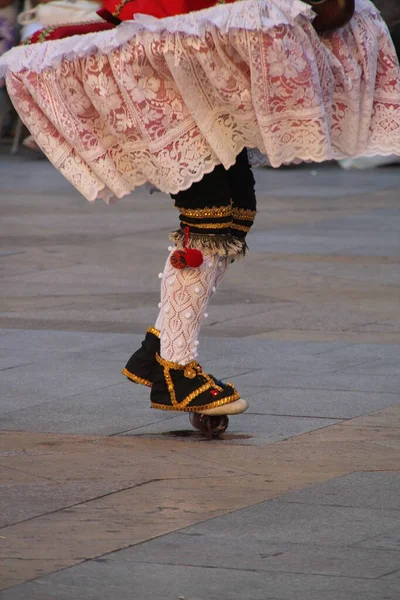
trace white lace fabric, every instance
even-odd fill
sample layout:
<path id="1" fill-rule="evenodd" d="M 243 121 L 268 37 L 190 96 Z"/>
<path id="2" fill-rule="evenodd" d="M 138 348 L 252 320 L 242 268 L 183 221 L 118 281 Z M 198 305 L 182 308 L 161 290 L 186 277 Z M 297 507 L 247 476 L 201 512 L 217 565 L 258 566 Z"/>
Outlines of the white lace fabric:
<path id="1" fill-rule="evenodd" d="M 203 253 L 204 260 L 201 266 L 196 268 L 186 268 L 179 270 L 172 266 L 168 257 L 164 270 L 161 285 L 161 301 L 160 312 L 155 325 L 160 332 L 161 358 L 184 365 L 197 358 L 198 338 L 201 324 L 204 318 L 206 308 L 211 297 L 220 283 L 228 265 L 228 259 L 213 255 Z"/>
<path id="2" fill-rule="evenodd" d="M 8 91 L 18 112 L 39 145 L 56 168 L 91 202 L 100 196 L 107 202 L 116 201 L 147 181 L 164 192 L 175 193 L 188 187 L 219 164 L 230 167 L 243 147 L 252 148 L 253 164 L 267 162 L 273 166 L 305 160 L 321 161 L 359 155 L 400 154 L 400 71 L 394 48 L 385 25 L 369 0 L 357 0 L 355 15 L 347 27 L 319 37 L 311 25 L 312 9 L 298 0 L 243 0 L 186 15 L 158 20 L 142 16 L 113 30 L 13 49 L 0 60 L 7 72 Z"/>

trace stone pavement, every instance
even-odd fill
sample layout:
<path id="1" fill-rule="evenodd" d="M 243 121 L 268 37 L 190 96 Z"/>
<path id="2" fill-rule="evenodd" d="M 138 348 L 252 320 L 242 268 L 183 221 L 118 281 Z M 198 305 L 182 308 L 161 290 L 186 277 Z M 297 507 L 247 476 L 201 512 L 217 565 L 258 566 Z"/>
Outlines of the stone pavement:
<path id="1" fill-rule="evenodd" d="M 0 263 L 0 600 L 399 600 L 400 591 L 400 168 L 347 173 L 330 164 L 256 171 L 259 212 L 247 259 L 232 266 L 212 304 L 201 338 L 200 355 L 203 366 L 223 378 L 229 378 L 250 401 L 249 412 L 232 420 L 224 439 L 209 442 L 190 429 L 187 416 L 149 410 L 148 391 L 125 380 L 119 372 L 157 314 L 159 273 L 167 255 L 167 231 L 176 225 L 176 213 L 167 197 L 142 191 L 112 207 L 84 202 L 47 162 L 24 154 L 11 158 L 4 147 L 0 149 Z"/>

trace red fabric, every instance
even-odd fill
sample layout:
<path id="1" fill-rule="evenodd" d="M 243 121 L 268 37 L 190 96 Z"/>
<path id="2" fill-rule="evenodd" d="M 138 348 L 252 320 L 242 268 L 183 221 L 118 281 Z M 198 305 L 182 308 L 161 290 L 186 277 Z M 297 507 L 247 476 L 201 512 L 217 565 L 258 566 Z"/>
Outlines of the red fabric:
<path id="1" fill-rule="evenodd" d="M 27 45 L 50 40 L 56 40 L 61 39 L 75 35 L 97 32 L 113 28 L 116 26 L 105 21 L 103 22 L 98 22 L 82 23 L 49 27 L 47 27 L 36 32 L 24 41 L 21 45 Z"/>
<path id="2" fill-rule="evenodd" d="M 47 27 L 35 33 L 24 41 L 22 45 L 27 45 L 45 41 L 62 39 L 74 35 L 103 31 L 115 27 L 119 20 L 132 20 L 136 13 L 148 14 L 158 18 L 182 14 L 211 7 L 219 3 L 219 0 L 130 0 L 120 8 L 123 0 L 103 0 L 103 9 L 98 10 L 98 14 L 104 19 L 104 22 L 95 22 Z M 236 0 L 225 0 L 227 4 Z M 118 17 L 114 20 L 111 15 Z"/>
<path id="3" fill-rule="evenodd" d="M 139 13 L 151 15 L 157 18 L 161 18 L 195 11 L 210 7 L 218 4 L 218 0 L 130 0 L 120 9 L 122 2 L 121 0 L 103 0 L 103 5 L 108 11 L 122 20 L 129 20 L 133 19 L 134 14 Z M 228 3 L 236 0 L 225 0 Z"/>

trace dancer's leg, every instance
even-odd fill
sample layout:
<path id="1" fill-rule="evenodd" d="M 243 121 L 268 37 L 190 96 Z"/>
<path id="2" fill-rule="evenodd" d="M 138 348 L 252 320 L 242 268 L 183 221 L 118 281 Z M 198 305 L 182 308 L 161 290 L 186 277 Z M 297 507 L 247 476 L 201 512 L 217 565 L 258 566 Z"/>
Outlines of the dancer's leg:
<path id="1" fill-rule="evenodd" d="M 152 406 L 156 408 L 202 412 L 238 401 L 240 397 L 233 386 L 225 384 L 204 373 L 196 361 L 199 330 L 210 298 L 221 280 L 231 256 L 242 250 L 243 242 L 234 240 L 231 233 L 232 221 L 232 207 L 231 194 L 226 170 L 221 166 L 185 191 L 173 196 L 180 215 L 181 228 L 172 235 L 179 249 L 184 246 L 201 250 L 204 262 L 196 268 L 186 267 L 178 269 L 167 259 L 161 285 L 161 305 L 156 327 L 160 330 L 161 350 L 157 359 L 159 367 L 156 374 L 151 394 Z M 184 231 L 188 227 L 186 238 Z"/>
<path id="2" fill-rule="evenodd" d="M 217 406 L 216 410 L 227 410 L 222 404 L 230 402 L 240 397 L 231 385 L 227 386 L 204 374 L 195 362 L 200 327 L 209 299 L 218 286 L 232 258 L 243 253 L 245 247 L 245 236 L 254 219 L 255 211 L 254 180 L 247 159 L 245 151 L 239 155 L 235 165 L 227 171 L 221 166 L 187 190 L 173 196 L 180 213 L 181 228 L 171 235 L 179 249 L 184 245 L 184 228 L 190 228 L 188 247 L 201 249 L 204 259 L 203 264 L 196 268 L 186 267 L 180 271 L 173 267 L 168 257 L 162 277 L 160 312 L 155 324 L 156 328 L 149 331 L 141 349 L 132 356 L 125 370 L 127 377 L 138 382 L 136 363 L 140 368 L 141 374 L 147 373 L 142 365 L 151 365 L 152 376 L 150 382 L 154 381 L 154 373 L 158 370 L 158 380 L 152 391 L 152 403 L 154 407 L 172 410 L 206 410 L 206 406 Z M 173 404 L 169 394 L 165 399 L 167 388 L 164 374 L 168 371 L 173 380 L 180 380 L 176 389 L 179 397 Z M 185 396 L 198 391 L 198 383 L 207 388 L 195 401 L 185 405 L 180 403 L 182 382 Z M 158 364 L 153 358 L 160 344 L 157 330 L 161 330 L 161 348 Z M 195 363 L 195 369 L 182 373 L 191 363 Z M 187 387 L 188 379 L 197 379 L 191 382 L 189 393 Z"/>

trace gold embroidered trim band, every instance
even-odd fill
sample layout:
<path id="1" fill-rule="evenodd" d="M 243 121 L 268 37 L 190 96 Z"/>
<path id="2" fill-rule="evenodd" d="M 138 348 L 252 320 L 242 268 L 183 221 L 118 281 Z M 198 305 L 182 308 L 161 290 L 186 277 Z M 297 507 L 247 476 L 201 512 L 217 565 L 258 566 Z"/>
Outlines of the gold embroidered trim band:
<path id="1" fill-rule="evenodd" d="M 232 221 L 230 221 L 222 223 L 190 223 L 183 220 L 181 220 L 181 224 L 187 225 L 193 228 L 208 229 L 229 229 L 231 227 Z"/>
<path id="2" fill-rule="evenodd" d="M 250 231 L 251 227 L 252 226 L 246 226 L 240 225 L 234 222 L 233 223 L 231 227 L 233 228 L 231 229 L 235 229 L 247 233 Z"/>
<path id="3" fill-rule="evenodd" d="M 256 210 L 245 209 L 234 207 L 232 211 L 232 216 L 237 219 L 242 220 L 254 221 L 256 214 Z"/>
<path id="4" fill-rule="evenodd" d="M 209 208 L 207 207 L 203 209 L 193 209 L 179 208 L 180 213 L 184 216 L 194 218 L 218 218 L 230 216 L 232 212 L 232 205 L 224 207 Z"/>
<path id="5" fill-rule="evenodd" d="M 121 11 L 124 7 L 130 0 L 122 0 L 119 5 L 117 5 L 112 13 L 114 16 L 118 17 Z"/>
<path id="6" fill-rule="evenodd" d="M 137 376 L 131 373 L 125 368 L 122 370 L 122 374 L 132 381 L 138 384 L 144 385 L 148 387 L 152 387 L 152 383 L 149 381 L 143 378 Z"/>
<path id="7" fill-rule="evenodd" d="M 182 365 L 178 363 L 171 362 L 166 359 L 163 359 L 157 352 L 156 357 L 157 360 L 162 367 L 166 366 L 171 369 L 178 370 L 185 370 L 191 368 L 195 369 L 194 368 L 198 365 L 196 361 L 192 361 L 186 364 L 187 365 Z"/>

